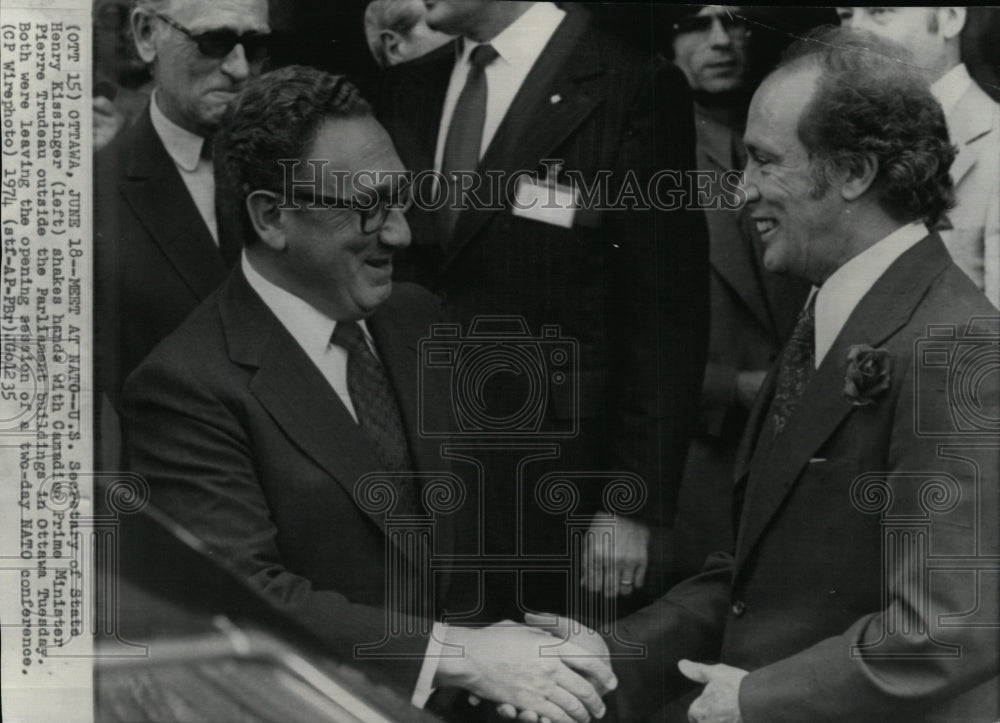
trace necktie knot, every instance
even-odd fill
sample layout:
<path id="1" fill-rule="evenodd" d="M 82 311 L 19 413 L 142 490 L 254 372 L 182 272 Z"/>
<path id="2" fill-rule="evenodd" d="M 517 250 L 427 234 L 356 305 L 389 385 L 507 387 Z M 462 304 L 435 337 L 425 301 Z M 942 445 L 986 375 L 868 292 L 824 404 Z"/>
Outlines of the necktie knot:
<path id="1" fill-rule="evenodd" d="M 479 68 L 484 68 L 495 60 L 500 55 L 491 44 L 482 44 L 476 46 L 472 51 L 470 55 L 470 64 Z"/>
<path id="2" fill-rule="evenodd" d="M 209 137 L 203 140 L 200 151 L 200 157 L 211 162 L 213 159 L 213 138 Z"/>
<path id="3" fill-rule="evenodd" d="M 346 350 L 350 353 L 363 353 L 368 351 L 368 347 L 362 330 L 357 321 L 338 321 L 336 325 L 330 342 Z"/>

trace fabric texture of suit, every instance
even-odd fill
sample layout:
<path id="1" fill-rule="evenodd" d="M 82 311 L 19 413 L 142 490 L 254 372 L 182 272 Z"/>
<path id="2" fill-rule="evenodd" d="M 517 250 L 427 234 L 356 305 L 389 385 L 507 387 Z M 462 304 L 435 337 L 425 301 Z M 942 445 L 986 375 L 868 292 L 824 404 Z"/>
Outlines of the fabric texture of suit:
<path id="1" fill-rule="evenodd" d="M 421 666 L 433 617 L 439 615 L 448 576 L 431 572 L 408 542 L 389 535 L 390 513 L 378 504 L 386 489 L 363 493 L 357 485 L 366 474 L 382 470 L 373 442 L 368 439 L 320 371 L 236 269 L 217 292 L 147 358 L 127 382 L 123 397 L 127 468 L 142 475 L 151 487 L 151 503 L 200 538 L 215 555 L 310 629 L 343 660 L 379 678 L 409 699 Z M 399 403 L 416 472 L 446 472 L 435 444 L 418 435 L 418 342 L 440 314 L 436 298 L 414 285 L 397 285 L 390 299 L 368 320 L 373 339 Z M 432 552 L 445 555 L 451 550 L 452 516 L 437 514 Z M 391 596 L 398 603 L 409 592 L 399 630 L 389 635 L 386 610 Z M 384 659 L 357 657 L 353 646 L 381 642 Z M 422 414 L 435 414 L 434 400 L 444 395 L 427 393 Z"/>
<path id="2" fill-rule="evenodd" d="M 148 105 L 137 121 L 95 156 L 95 217 L 96 287 L 95 302 L 97 380 L 117 410 L 123 381 L 156 344 L 177 327 L 226 277 L 227 266 L 175 165 L 153 127 Z"/>
<path id="3" fill-rule="evenodd" d="M 973 278 L 994 305 L 1000 305 L 1000 105 L 992 100 L 973 80 L 946 118 L 952 143 L 959 149 L 950 171 L 955 185 L 956 207 L 946 214 L 951 227 L 941 230 L 942 238 L 957 264 Z"/>
<path id="4" fill-rule="evenodd" d="M 807 297 L 809 284 L 767 271 L 763 265 L 763 246 L 744 211 L 720 209 L 706 211 L 710 243 L 710 332 L 708 358 L 701 390 L 700 406 L 679 496 L 677 522 L 671 537 L 672 575 L 685 577 L 699 570 L 710 552 L 732 547 L 731 506 L 735 457 L 748 417 L 748 411 L 738 400 L 736 386 L 739 372 L 769 369 L 794 327 L 796 313 Z M 718 120 L 696 113 L 698 170 L 722 174 L 743 166 L 734 149 L 740 135 Z M 712 193 L 721 192 L 717 183 Z"/>
<path id="5" fill-rule="evenodd" d="M 997 312 L 950 259 L 938 235 L 929 236 L 899 257 L 857 306 L 805 390 L 787 426 L 768 453 L 753 455 L 777 381 L 773 368 L 756 403 L 738 458 L 737 510 L 741 510 L 735 554 L 713 554 L 700 574 L 679 585 L 655 604 L 618 624 L 620 639 L 648 644 L 649 658 L 639 662 L 617 661 L 620 711 L 625 719 L 674 719 L 656 711 L 668 696 L 688 688 L 675 668 L 679 658 L 721 662 L 751 671 L 740 687 L 740 707 L 744 721 L 993 721 L 1000 712 L 997 557 L 1000 552 L 998 469 L 999 447 L 985 420 L 998 419 L 998 387 L 990 344 L 996 345 Z M 891 361 L 890 386 L 868 406 L 854 406 L 844 393 L 849 348 L 857 343 L 887 350 Z M 976 403 L 955 396 L 959 387 L 945 379 L 975 349 L 992 359 L 994 374 L 980 377 Z M 913 532 L 909 540 L 923 540 L 928 559 L 882 552 L 883 535 L 892 551 L 894 525 L 928 521 L 927 538 Z M 981 413 L 979 426 L 955 420 L 958 407 Z M 685 721 L 684 705 L 670 708 Z M 851 645 L 881 644 L 859 652 Z"/>
<path id="6" fill-rule="evenodd" d="M 578 397 L 552 384 L 541 431 L 564 428 L 572 418 L 580 424 L 575 438 L 559 440 L 561 455 L 553 467 L 560 470 L 627 471 L 640 475 L 649 489 L 645 505 L 634 513 L 658 523 L 672 516 L 707 343 L 707 239 L 701 213 L 619 210 L 578 213 L 570 229 L 511 214 L 512 187 L 505 190 L 500 208 L 466 210 L 460 215 L 446 255 L 435 235 L 433 214 L 415 209 L 411 216 L 414 244 L 397 260 L 398 273 L 441 294 L 446 318 L 460 322 L 466 335 L 471 321 L 478 315 L 522 316 L 535 339 L 544 325 L 557 325 L 563 338 L 574 340 L 578 361 Z M 638 53 L 591 26 L 586 12 L 571 6 L 523 83 L 480 162 L 480 170 L 501 174 L 504 181 L 517 171 L 541 171 L 540 177 L 567 183 L 566 172 L 578 172 L 585 183 L 595 181 L 601 171 L 611 171 L 608 197 L 614 199 L 630 171 L 641 186 L 659 169 L 692 169 L 694 141 L 689 90 L 680 72 L 660 60 Z M 454 44 L 389 70 L 381 87 L 377 110 L 406 166 L 416 171 L 433 168 L 443 104 L 457 52 Z M 561 164 L 557 179 L 549 178 L 541 160 L 556 158 Z M 593 512 L 601 505 L 597 494 L 587 497 L 576 513 Z M 534 497 L 529 485 L 524 499 Z"/>

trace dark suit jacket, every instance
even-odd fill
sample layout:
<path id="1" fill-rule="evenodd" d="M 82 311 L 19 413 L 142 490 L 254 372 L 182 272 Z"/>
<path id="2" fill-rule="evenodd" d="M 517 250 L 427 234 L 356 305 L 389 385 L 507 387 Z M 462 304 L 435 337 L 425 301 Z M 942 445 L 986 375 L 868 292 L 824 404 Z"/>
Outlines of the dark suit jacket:
<path id="1" fill-rule="evenodd" d="M 509 196 L 503 196 L 503 209 L 463 211 L 447 254 L 442 251 L 430 213 L 415 211 L 411 219 L 414 241 L 397 265 L 404 277 L 416 280 L 443 295 L 445 315 L 466 325 L 478 314 L 522 315 L 536 337 L 544 324 L 559 324 L 562 335 L 579 342 L 579 408 L 568 398 L 553 393 L 546 412 L 555 425 L 577 414 L 581 432 L 575 440 L 563 441 L 561 469 L 626 470 L 642 475 L 650 489 L 644 515 L 653 519 L 670 518 L 681 473 L 689 426 L 702 373 L 707 335 L 707 245 L 701 213 L 618 210 L 579 214 L 570 230 L 512 215 Z M 638 53 L 589 25 L 587 14 L 572 6 L 524 82 L 480 163 L 480 169 L 506 174 L 539 169 L 542 159 L 559 159 L 563 172 L 578 171 L 585 182 L 594 183 L 599 171 L 611 171 L 608 196 L 615 199 L 629 172 L 643 189 L 656 169 L 692 169 L 694 138 L 689 90 L 680 72 L 659 59 Z M 377 111 L 407 166 L 414 170 L 431 170 L 448 81 L 457 55 L 452 44 L 389 71 L 381 89 Z"/>
<path id="2" fill-rule="evenodd" d="M 438 614 L 447 579 L 415 564 L 409 551 L 390 566 L 388 535 L 377 489 L 363 496 L 354 487 L 364 475 L 381 469 L 373 447 L 316 366 L 236 270 L 223 286 L 145 360 L 127 382 L 122 400 L 128 469 L 143 475 L 151 487 L 151 503 L 200 538 L 215 555 L 315 632 L 341 659 L 382 679 L 410 697 L 428 640 L 429 620 Z M 417 472 L 445 470 L 434 445 L 417 433 L 417 344 L 440 314 L 435 297 L 413 285 L 398 285 L 389 301 L 369 321 L 371 332 L 400 404 Z M 416 589 L 422 596 L 401 612 L 413 625 L 388 635 L 385 610 L 390 590 L 398 597 Z M 438 515 L 433 551 L 447 555 L 451 548 L 451 518 Z M 378 643 L 386 638 L 382 660 L 355 657 L 354 645 Z M 424 414 L 434 414 L 435 400 L 445 398 L 433 390 L 426 393 Z"/>
<path id="3" fill-rule="evenodd" d="M 699 410 L 679 496 L 677 524 L 671 537 L 672 571 L 685 577 L 699 570 L 710 552 L 732 547 L 731 501 L 736 452 L 750 411 L 738 401 L 736 386 L 739 372 L 769 369 L 794 327 L 796 317 L 809 292 L 810 284 L 766 271 L 763 265 L 763 247 L 745 211 L 720 209 L 706 211 L 710 242 L 710 330 L 708 359 L 702 384 Z M 743 162 L 734 154 L 733 141 L 739 141 L 739 134 L 715 119 L 700 114 L 696 116 L 698 138 L 697 159 L 699 170 L 721 174 L 740 168 Z M 713 184 L 713 193 L 721 192 L 721 186 Z"/>
<path id="4" fill-rule="evenodd" d="M 96 276 L 95 313 L 98 367 L 96 375 L 101 388 L 118 409 L 121 389 L 128 375 L 160 340 L 176 328 L 190 312 L 224 280 L 227 270 L 223 258 L 175 166 L 152 125 L 148 106 L 137 121 L 95 156 L 95 228 Z"/>
<path id="5" fill-rule="evenodd" d="M 978 376 L 979 419 L 997 419 L 999 395 L 995 356 L 984 365 L 971 361 L 995 344 L 997 312 L 951 260 L 939 237 L 932 234 L 899 258 L 858 305 L 810 382 L 770 453 L 752 456 L 776 385 L 773 369 L 752 413 L 737 465 L 742 512 L 734 555 L 713 555 L 700 575 L 679 585 L 657 603 L 618 624 L 620 638 L 649 645 L 649 660 L 617 663 L 624 718 L 643 718 L 662 705 L 665 693 L 684 689 L 675 665 L 680 657 L 722 662 L 751 671 L 740 688 L 740 706 L 746 723 L 791 721 L 992 720 L 998 715 L 999 640 L 996 562 L 1000 547 L 997 437 L 981 423 L 956 432 L 955 408 L 976 409 L 948 379 L 948 371 L 963 364 L 967 380 L 992 367 L 994 373 Z M 868 406 L 854 406 L 844 393 L 848 349 L 857 343 L 887 350 L 891 359 L 890 386 Z M 911 534 L 934 559 L 924 562 L 891 547 L 883 560 L 883 534 L 895 535 L 894 524 L 923 524 L 930 530 Z M 992 333 L 983 334 L 968 327 L 974 317 L 993 317 Z M 937 334 L 937 351 L 926 353 L 928 333 Z M 852 652 L 852 644 L 879 646 Z M 922 628 L 929 634 L 899 634 Z"/>

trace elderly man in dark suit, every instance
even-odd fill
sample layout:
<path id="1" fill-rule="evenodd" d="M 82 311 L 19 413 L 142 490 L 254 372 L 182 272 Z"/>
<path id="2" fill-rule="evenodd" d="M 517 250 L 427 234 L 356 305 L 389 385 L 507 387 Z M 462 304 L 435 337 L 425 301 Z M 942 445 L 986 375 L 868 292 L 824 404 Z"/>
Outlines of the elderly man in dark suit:
<path id="1" fill-rule="evenodd" d="M 130 21 L 138 53 L 153 69 L 155 87 L 150 105 L 133 124 L 95 157 L 96 309 L 98 384 L 117 410 L 123 381 L 141 360 L 221 283 L 240 250 L 238 238 L 220 231 L 215 202 L 211 140 L 227 104 L 247 79 L 261 72 L 269 29 L 267 0 L 138 0 Z"/>
<path id="2" fill-rule="evenodd" d="M 623 718 L 644 720 L 684 689 L 685 677 L 705 686 L 697 700 L 660 711 L 655 719 L 725 722 L 995 720 L 999 712 L 1000 636 L 997 575 L 1000 556 L 1000 496 L 996 426 L 998 417 L 997 311 L 951 259 L 939 235 L 928 230 L 953 201 L 948 168 L 954 157 L 944 117 L 925 80 L 896 58 L 898 49 L 867 33 L 836 28 L 798 42 L 752 98 L 745 138 L 749 159 L 744 183 L 751 215 L 763 238 L 766 267 L 806 280 L 816 287 L 758 398 L 738 457 L 736 498 L 739 523 L 735 551 L 712 556 L 701 573 L 675 587 L 657 603 L 619 623 L 619 635 L 648 645 L 646 660 L 617 660 Z"/>
<path id="3" fill-rule="evenodd" d="M 387 135 L 354 88 L 342 78 L 294 65 L 253 81 L 236 100 L 216 144 L 220 152 L 219 188 L 243 204 L 240 233 L 246 244 L 238 267 L 221 287 L 139 366 L 124 388 L 127 465 L 150 483 L 150 502 L 203 541 L 212 552 L 346 659 L 422 706 L 435 686 L 466 688 L 480 697 L 532 707 L 554 720 L 584 722 L 605 712 L 599 696 L 612 684 L 609 666 L 595 658 L 564 659 L 542 655 L 539 645 L 551 639 L 513 623 L 474 629 L 442 624 L 446 602 L 451 605 L 447 569 L 431 570 L 430 558 L 452 553 L 452 515 L 465 496 L 460 481 L 445 469 L 433 441 L 420 436 L 418 419 L 440 414 L 448 391 L 429 385 L 418 391 L 418 343 L 438 318 L 436 298 L 418 286 L 392 283 L 393 255 L 408 244 L 406 175 Z M 426 538 L 418 533 L 426 524 L 435 528 Z M 418 530 L 399 527 L 416 520 Z"/>
<path id="4" fill-rule="evenodd" d="M 621 198 L 646 191 L 657 170 L 681 175 L 694 166 L 689 90 L 677 69 L 629 48 L 592 26 L 585 11 L 552 3 L 428 0 L 427 25 L 462 37 L 442 49 L 390 69 L 383 84 L 378 111 L 408 166 L 416 171 L 438 170 L 447 197 L 439 210 L 413 213 L 414 243 L 399 262 L 399 277 L 417 280 L 443 296 L 446 317 L 459 322 L 467 336 L 477 315 L 504 315 L 522 318 L 530 338 L 541 338 L 547 325 L 575 343 L 578 365 L 567 384 L 543 384 L 543 416 L 536 428 L 540 440 L 559 439 L 558 461 L 538 461 L 538 451 L 494 448 L 483 453 L 488 499 L 487 534 L 493 554 L 553 556 L 566 548 L 566 528 L 536 500 L 535 484 L 548 470 L 637 475 L 646 487 L 630 514 L 610 518 L 596 488 L 581 489 L 576 515 L 594 515 L 595 527 L 614 525 L 615 545 L 604 548 L 590 544 L 582 578 L 590 590 L 615 598 L 641 587 L 650 561 L 651 533 L 671 519 L 704 361 L 707 332 L 707 255 L 702 214 L 677 208 L 631 207 Z M 489 419 L 514 419 L 526 394 L 524 374 L 501 367 L 484 383 L 483 406 Z M 523 578 L 526 593 L 506 610 L 564 608 L 577 582 L 548 571 Z M 484 423 L 484 438 L 501 446 L 524 439 L 523 430 Z M 459 183 L 483 181 L 473 198 L 463 198 Z M 552 193 L 559 208 L 544 210 L 531 202 Z M 660 199 L 670 196 L 663 183 Z"/>

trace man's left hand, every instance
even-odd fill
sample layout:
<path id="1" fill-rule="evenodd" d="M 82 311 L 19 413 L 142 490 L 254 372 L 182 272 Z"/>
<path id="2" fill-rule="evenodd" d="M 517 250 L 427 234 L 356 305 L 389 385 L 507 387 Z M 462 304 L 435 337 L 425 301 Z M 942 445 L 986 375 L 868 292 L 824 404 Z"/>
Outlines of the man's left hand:
<path id="1" fill-rule="evenodd" d="M 739 689 L 742 679 L 747 675 L 748 671 L 722 664 L 708 665 L 681 659 L 678 664 L 681 673 L 690 680 L 706 685 L 701 694 L 691 705 L 688 710 L 688 720 L 692 723 L 742 723 L 739 705 Z"/>
<path id="2" fill-rule="evenodd" d="M 631 594 L 634 590 L 643 587 L 648 564 L 648 551 L 650 535 L 649 527 L 637 519 L 613 515 L 603 511 L 596 514 L 586 535 L 582 562 L 583 574 L 582 584 L 591 592 L 603 592 L 606 597 Z M 606 533 L 612 529 L 614 533 L 610 540 Z"/>

